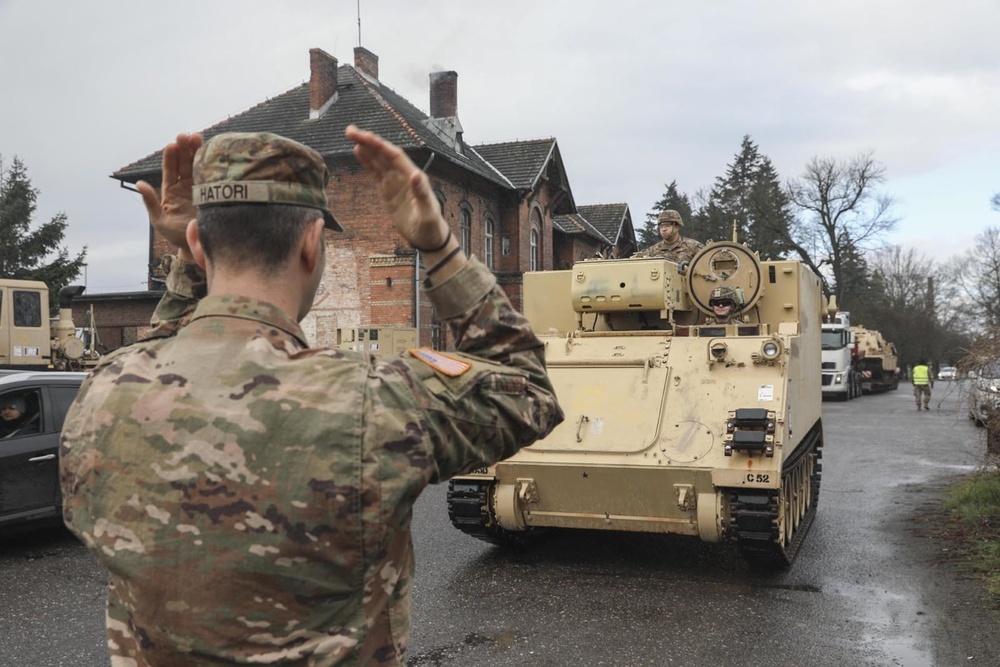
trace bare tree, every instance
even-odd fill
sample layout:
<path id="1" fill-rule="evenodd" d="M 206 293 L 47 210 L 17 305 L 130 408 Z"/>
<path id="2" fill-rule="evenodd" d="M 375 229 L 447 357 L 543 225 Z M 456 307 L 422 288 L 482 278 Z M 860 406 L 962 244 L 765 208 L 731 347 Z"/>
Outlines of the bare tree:
<path id="1" fill-rule="evenodd" d="M 1000 192 L 996 192 L 991 199 L 991 206 L 996 210 L 1000 211 Z"/>
<path id="2" fill-rule="evenodd" d="M 956 263 L 955 278 L 973 308 L 978 320 L 977 325 L 987 328 L 1000 327 L 1000 228 L 988 227 L 975 237 L 972 249 Z"/>
<path id="3" fill-rule="evenodd" d="M 931 260 L 913 250 L 891 245 L 871 255 L 870 263 L 876 280 L 880 284 L 883 301 L 873 319 L 880 330 L 898 346 L 904 364 L 911 364 L 921 357 L 931 359 L 936 365 L 956 363 L 971 340 L 965 300 L 954 277 L 954 268 L 938 266 Z"/>
<path id="4" fill-rule="evenodd" d="M 891 245 L 872 255 L 872 268 L 880 274 L 886 301 L 885 306 L 892 310 L 921 311 L 929 310 L 927 300 L 927 279 L 935 274 L 933 262 L 913 249 L 904 249 L 900 246 Z"/>
<path id="5" fill-rule="evenodd" d="M 802 178 L 791 180 L 787 186 L 788 197 L 800 216 L 790 231 L 789 245 L 800 258 L 823 278 L 826 293 L 836 295 L 840 301 L 848 255 L 852 251 L 862 251 L 876 248 L 882 235 L 893 228 L 898 220 L 892 214 L 893 198 L 876 190 L 885 179 L 885 167 L 874 159 L 871 153 L 864 153 L 846 161 L 815 157 L 808 163 Z M 819 268 L 824 264 L 829 266 L 833 281 L 832 288 Z"/>

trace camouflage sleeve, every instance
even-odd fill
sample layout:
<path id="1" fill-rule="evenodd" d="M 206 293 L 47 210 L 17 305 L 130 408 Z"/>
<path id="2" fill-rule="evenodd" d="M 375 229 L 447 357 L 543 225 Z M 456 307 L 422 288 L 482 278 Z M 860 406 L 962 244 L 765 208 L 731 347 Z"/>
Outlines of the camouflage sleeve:
<path id="1" fill-rule="evenodd" d="M 633 258 L 645 258 L 652 257 L 659 244 L 658 242 L 636 253 L 631 256 Z"/>
<path id="2" fill-rule="evenodd" d="M 421 426 L 432 449 L 433 467 L 429 481 L 439 481 L 506 458 L 550 432 L 564 418 L 544 365 L 544 347 L 522 314 L 516 311 L 490 271 L 473 259 L 446 282 L 425 291 L 440 318 L 449 325 L 458 351 L 446 354 L 458 362 L 463 372 L 451 375 L 412 357 L 401 361 L 416 380 L 411 387 L 423 416 Z"/>
<path id="3" fill-rule="evenodd" d="M 179 260 L 175 257 L 168 255 L 163 259 L 166 276 L 166 291 L 156 308 L 150 322 L 151 330 L 143 339 L 168 337 L 175 334 L 189 322 L 198 302 L 206 294 L 207 285 L 204 271 L 197 265 Z"/>

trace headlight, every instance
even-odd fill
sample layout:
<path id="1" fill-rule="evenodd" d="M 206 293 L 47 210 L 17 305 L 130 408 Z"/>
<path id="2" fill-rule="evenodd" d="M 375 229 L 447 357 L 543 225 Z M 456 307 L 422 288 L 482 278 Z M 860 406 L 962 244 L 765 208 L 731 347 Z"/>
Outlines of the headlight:
<path id="1" fill-rule="evenodd" d="M 763 342 L 761 349 L 761 356 L 768 361 L 772 361 L 778 358 L 782 351 L 782 346 L 777 340 L 771 339 Z"/>
<path id="2" fill-rule="evenodd" d="M 720 361 L 725 358 L 728 350 L 728 347 L 726 343 L 722 341 L 716 341 L 711 344 L 709 349 L 711 357 L 715 360 Z"/>
<path id="3" fill-rule="evenodd" d="M 834 381 L 834 384 L 841 384 L 843 381 L 843 375 L 841 374 L 836 374 Z"/>
<path id="4" fill-rule="evenodd" d="M 1000 393 L 1000 387 L 994 384 L 992 384 L 988 386 L 988 391 L 995 393 Z"/>

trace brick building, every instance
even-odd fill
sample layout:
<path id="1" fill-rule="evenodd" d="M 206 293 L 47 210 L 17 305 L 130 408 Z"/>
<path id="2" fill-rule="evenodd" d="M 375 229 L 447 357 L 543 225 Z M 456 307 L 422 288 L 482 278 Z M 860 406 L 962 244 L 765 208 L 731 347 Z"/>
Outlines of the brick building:
<path id="1" fill-rule="evenodd" d="M 352 144 L 344 138 L 345 127 L 352 123 L 381 135 L 405 149 L 414 162 L 425 167 L 446 218 L 467 252 L 474 254 L 492 269 L 517 308 L 521 307 L 523 272 L 564 267 L 583 256 L 627 256 L 636 249 L 635 235 L 627 205 L 617 204 L 577 207 L 555 138 L 472 146 L 466 143 L 458 114 L 457 73 L 452 71 L 430 73 L 430 114 L 426 114 L 378 80 L 378 56 L 360 46 L 354 50 L 355 65 L 343 65 L 320 49 L 310 49 L 310 81 L 202 131 L 206 138 L 229 131 L 271 131 L 313 147 L 323 156 L 332 174 L 328 192 L 331 208 L 346 230 L 342 233 L 327 232 L 328 266 L 313 309 L 301 326 L 314 344 L 330 344 L 336 327 L 418 326 L 422 344 L 449 345 L 419 290 L 419 255 L 407 247 L 382 212 L 375 186 L 353 158 Z M 115 172 L 112 177 L 130 185 L 142 179 L 159 186 L 161 154 L 156 152 Z M 151 231 L 149 289 L 161 291 L 164 277 L 157 272 L 161 256 L 171 251 L 169 243 Z M 97 297 L 81 297 L 81 308 Z"/>

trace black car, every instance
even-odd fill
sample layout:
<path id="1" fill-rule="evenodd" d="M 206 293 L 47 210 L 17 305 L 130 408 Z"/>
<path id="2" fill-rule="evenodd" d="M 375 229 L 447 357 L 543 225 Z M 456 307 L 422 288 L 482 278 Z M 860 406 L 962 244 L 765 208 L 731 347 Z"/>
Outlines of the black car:
<path id="1" fill-rule="evenodd" d="M 16 372 L 0 374 L 0 529 L 25 526 L 30 523 L 47 522 L 57 523 L 61 521 L 61 496 L 59 478 L 58 454 L 60 434 L 66 414 L 86 374 L 81 372 Z"/>

